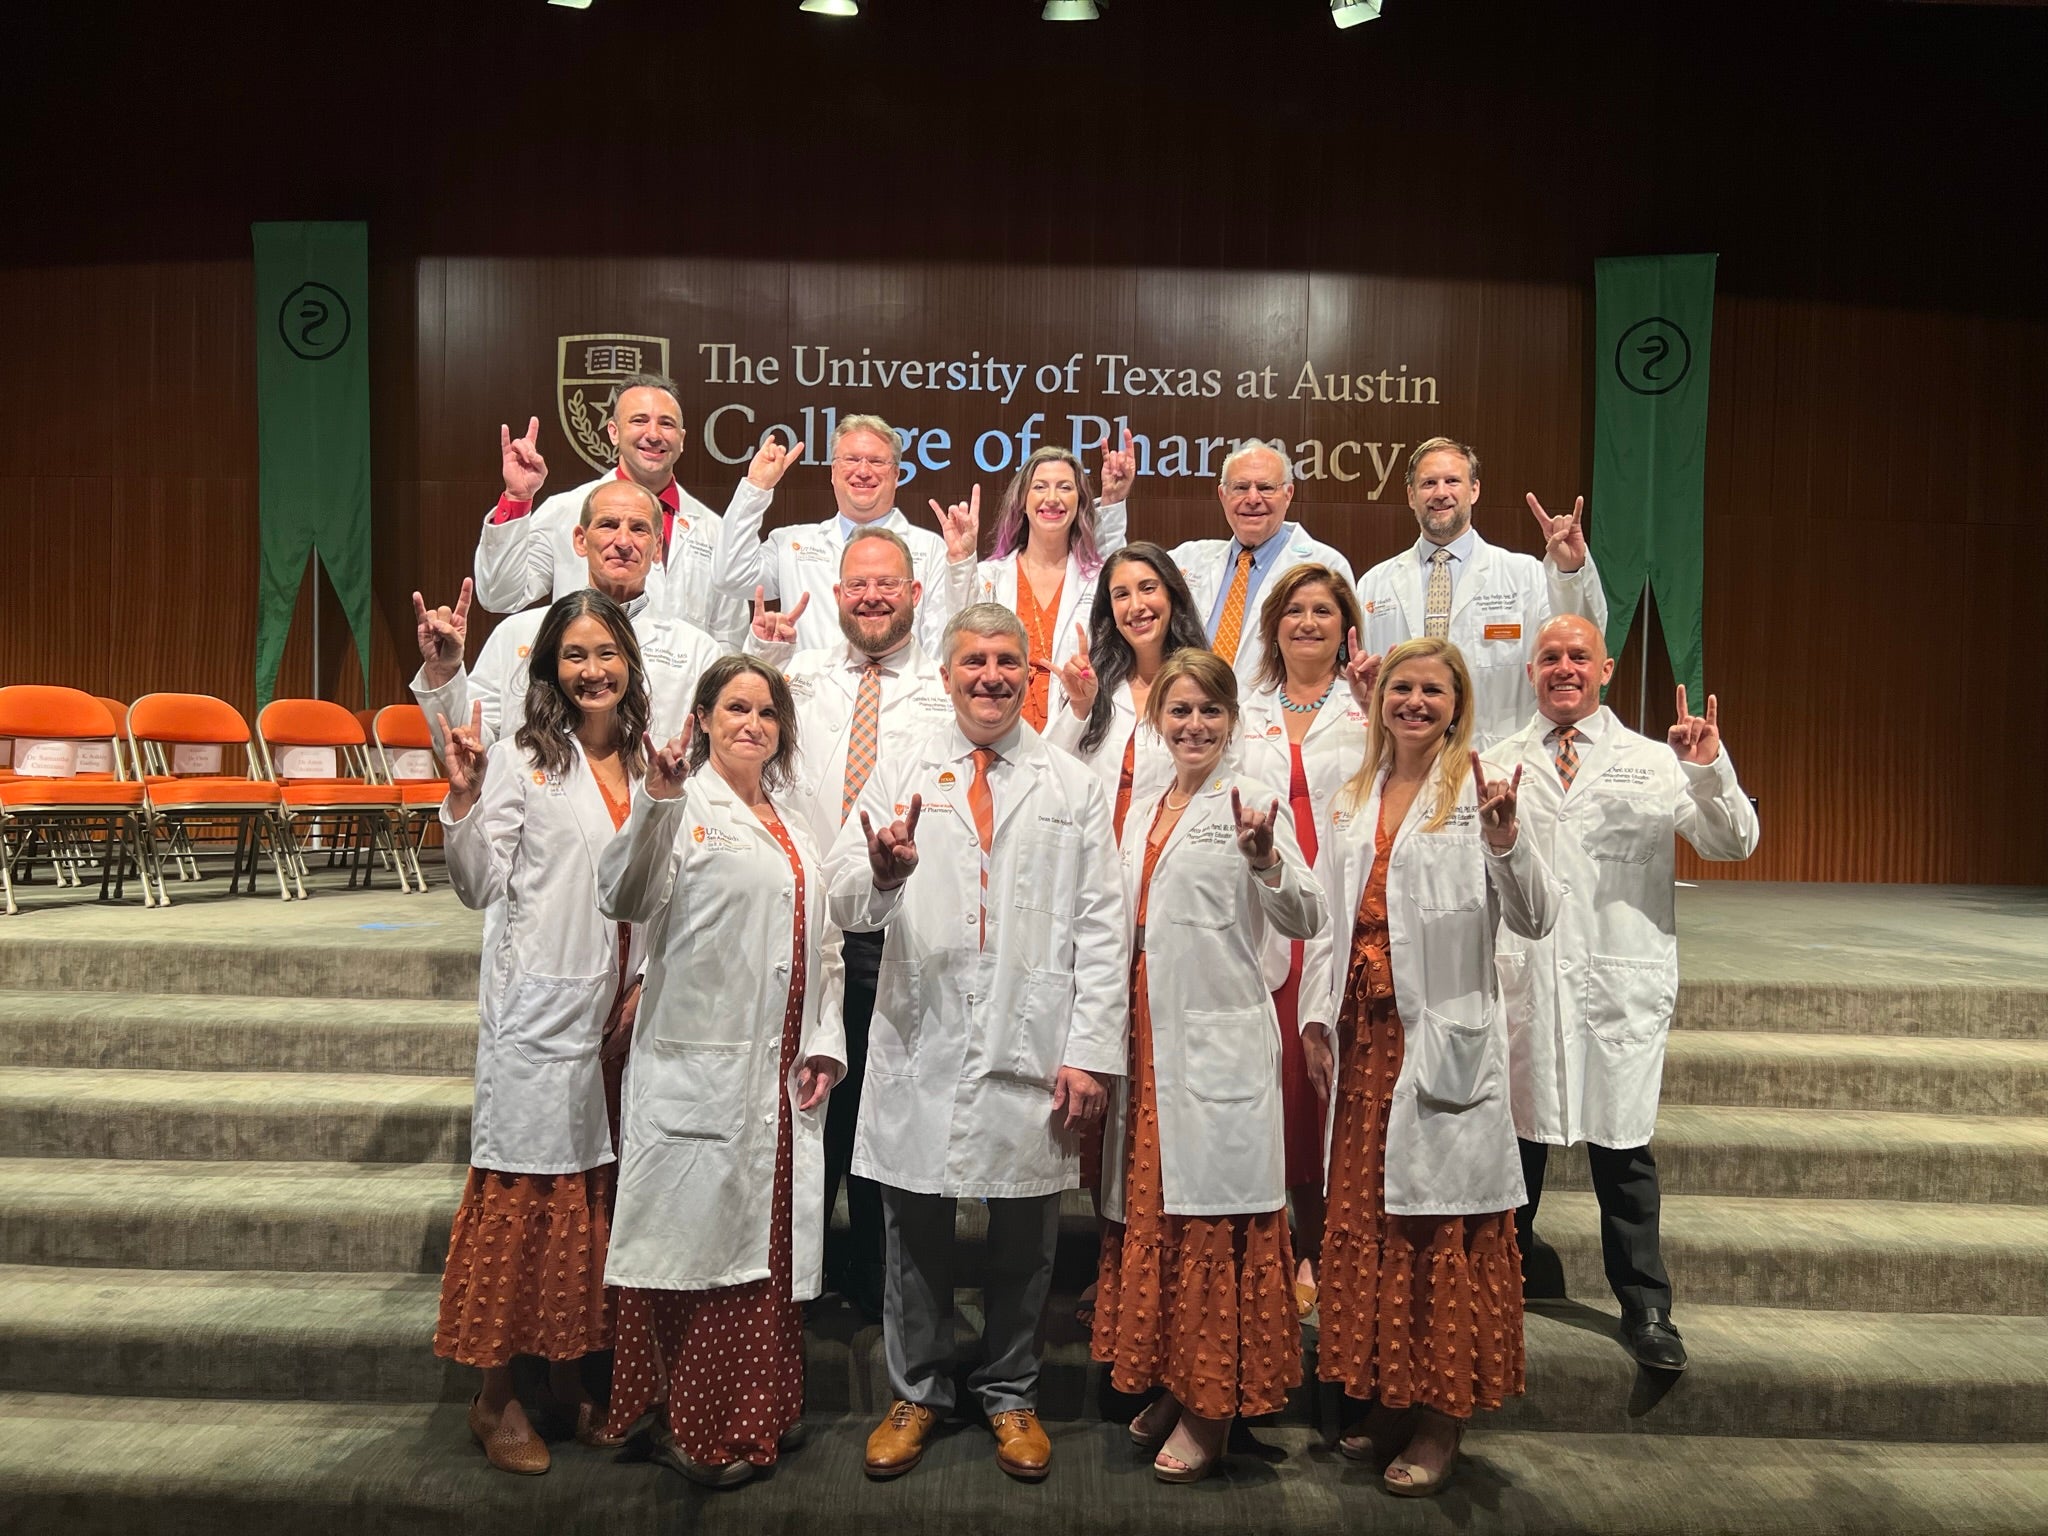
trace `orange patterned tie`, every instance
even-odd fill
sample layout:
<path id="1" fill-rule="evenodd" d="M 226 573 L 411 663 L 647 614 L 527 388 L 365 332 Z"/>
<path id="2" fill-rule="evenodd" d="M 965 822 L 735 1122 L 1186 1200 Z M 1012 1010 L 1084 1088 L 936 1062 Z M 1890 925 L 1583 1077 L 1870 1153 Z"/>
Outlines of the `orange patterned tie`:
<path id="1" fill-rule="evenodd" d="M 1221 659 L 1234 666 L 1240 644 L 1248 592 L 1249 576 L 1254 558 L 1252 550 L 1241 550 L 1237 558 L 1236 570 L 1221 614 L 1212 650 Z"/>
<path id="2" fill-rule="evenodd" d="M 1572 785 L 1579 765 L 1573 742 L 1578 733 L 1574 727 L 1564 726 L 1557 728 L 1554 734 L 1555 746 L 1554 758 L 1564 791 L 1568 792 Z"/>
<path id="3" fill-rule="evenodd" d="M 988 777 L 989 768 L 999 757 L 993 748 L 983 747 L 973 751 L 975 769 L 968 795 L 969 806 L 978 835 L 980 847 L 980 884 L 979 943 L 985 947 L 986 908 L 989 862 L 993 830 L 993 807 L 992 792 Z"/>
<path id="4" fill-rule="evenodd" d="M 876 759 L 882 669 L 879 662 L 870 660 L 862 670 L 850 735 L 842 788 L 841 821 L 845 821 L 874 767 Z"/>

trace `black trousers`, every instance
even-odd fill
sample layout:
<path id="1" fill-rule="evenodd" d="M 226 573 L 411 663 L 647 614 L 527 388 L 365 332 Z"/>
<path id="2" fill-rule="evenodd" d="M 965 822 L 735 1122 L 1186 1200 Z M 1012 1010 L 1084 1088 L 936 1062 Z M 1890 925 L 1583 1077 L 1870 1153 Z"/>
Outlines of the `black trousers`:
<path id="1" fill-rule="evenodd" d="M 827 1231 L 826 1262 L 829 1283 L 842 1290 L 865 1281 L 879 1296 L 884 1254 L 884 1221 L 879 1185 L 850 1173 L 867 1053 L 868 1037 L 885 937 L 884 932 L 844 934 L 845 987 L 844 1022 L 847 1050 L 847 1074 L 828 1099 L 824 1140 Z M 850 1227 L 844 1235 L 834 1232 L 829 1223 L 842 1180 L 846 1182 Z"/>
<path id="2" fill-rule="evenodd" d="M 1669 1311 L 1673 1300 L 1671 1284 L 1660 1254 L 1660 1196 L 1655 1160 L 1648 1145 L 1617 1150 L 1588 1142 L 1585 1147 L 1601 1216 L 1600 1226 L 1604 1269 L 1608 1283 L 1626 1313 L 1653 1308 Z M 1526 1259 L 1534 1250 L 1533 1223 L 1541 1196 L 1550 1145 L 1518 1139 L 1528 1201 L 1516 1213 L 1517 1239 Z"/>

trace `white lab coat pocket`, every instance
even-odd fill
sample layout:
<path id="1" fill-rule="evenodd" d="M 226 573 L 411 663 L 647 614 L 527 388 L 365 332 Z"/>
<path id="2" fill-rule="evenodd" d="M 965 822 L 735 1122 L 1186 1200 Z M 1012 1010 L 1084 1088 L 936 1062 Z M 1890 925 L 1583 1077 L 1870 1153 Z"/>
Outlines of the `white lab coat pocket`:
<path id="1" fill-rule="evenodd" d="M 609 973 L 588 977 L 557 977 L 528 972 L 520 977 L 501 1014 L 500 1028 L 517 1053 L 531 1064 L 543 1065 L 586 1058 L 597 1051 L 604 1012 L 616 987 L 616 978 Z"/>
<path id="2" fill-rule="evenodd" d="M 1258 1099 L 1277 1075 L 1273 1070 L 1273 1046 L 1277 1045 L 1277 1033 L 1273 1021 L 1264 1006 L 1229 1010 L 1189 1011 L 1183 1021 L 1184 1078 L 1190 1092 L 1197 1098 L 1210 1103 L 1241 1103 Z"/>
<path id="3" fill-rule="evenodd" d="M 1498 1069 L 1491 1050 L 1491 1031 L 1485 1023 L 1465 1024 L 1425 1008 L 1421 1027 L 1409 1044 L 1417 1051 L 1415 1082 L 1419 1105 L 1426 1109 L 1458 1111 L 1474 1108 L 1498 1092 Z"/>
<path id="4" fill-rule="evenodd" d="M 1664 960 L 1616 957 L 1593 953 L 1586 967 L 1584 1018 L 1589 1031 L 1607 1044 L 1624 1046 L 1640 1044 L 1658 1037 L 1669 1019 L 1675 999 L 1674 967 Z"/>
<path id="5" fill-rule="evenodd" d="M 1063 913 L 1072 910 L 1080 860 L 1081 838 L 1077 827 L 1043 827 L 1024 839 L 1019 848 L 1014 900 L 1016 907 L 1024 910 Z"/>
<path id="6" fill-rule="evenodd" d="M 659 1077 L 652 1086 L 650 1114 L 656 1133 L 667 1139 L 730 1141 L 740 1132 L 747 1112 L 747 1082 L 752 1046 L 747 1042 L 655 1041 L 650 1066 Z"/>
<path id="7" fill-rule="evenodd" d="M 1415 907 L 1429 913 L 1472 911 L 1480 907 L 1485 897 L 1485 875 L 1469 836 L 1449 826 L 1437 833 L 1416 833 L 1412 840 L 1415 846 L 1408 856 L 1417 862 L 1413 887 Z"/>
<path id="8" fill-rule="evenodd" d="M 1065 1043 L 1067 1023 L 1072 1011 L 1074 980 L 1071 972 L 1042 970 L 1029 973 L 1021 981 L 1015 1015 L 1010 1025 L 1015 1033 L 1006 1050 L 992 1052 L 994 1060 L 1006 1064 L 1001 1074 L 1050 1089 L 1055 1082 Z"/>
<path id="9" fill-rule="evenodd" d="M 1210 850 L 1191 848 L 1178 852 L 1176 867 L 1171 871 L 1172 885 L 1171 895 L 1161 902 L 1165 921 L 1201 929 L 1218 930 L 1234 926 L 1240 917 L 1239 890 L 1244 874 L 1244 862 L 1233 843 Z"/>
<path id="10" fill-rule="evenodd" d="M 880 961 L 868 1045 L 868 1071 L 885 1076 L 913 1078 L 917 1076 L 917 1046 L 920 1028 L 921 991 L 919 971 L 914 962 L 885 957 Z"/>
<path id="11" fill-rule="evenodd" d="M 1590 817 L 1590 824 L 1582 834 L 1582 846 L 1587 857 L 1597 863 L 1639 865 L 1648 864 L 1660 846 L 1668 847 L 1671 838 L 1669 806 L 1645 797 L 1612 793 L 1589 803 L 1582 811 L 1575 808 L 1575 814 Z"/>

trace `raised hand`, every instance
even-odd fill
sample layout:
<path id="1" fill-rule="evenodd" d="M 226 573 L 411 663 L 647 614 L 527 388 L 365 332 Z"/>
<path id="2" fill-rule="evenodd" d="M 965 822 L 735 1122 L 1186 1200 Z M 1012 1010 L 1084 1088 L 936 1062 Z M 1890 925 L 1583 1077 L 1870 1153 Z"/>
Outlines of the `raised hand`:
<path id="1" fill-rule="evenodd" d="M 972 486 L 970 501 L 944 506 L 934 498 L 927 501 L 936 517 L 945 540 L 948 560 L 953 563 L 975 559 L 978 554 L 981 494 L 979 484 Z"/>
<path id="2" fill-rule="evenodd" d="M 761 489 L 773 489 L 789 468 L 803 458 L 803 443 L 793 438 L 791 446 L 785 449 L 771 430 L 763 439 L 749 466 L 746 476 L 747 482 Z"/>
<path id="3" fill-rule="evenodd" d="M 1588 557 L 1588 548 L 1582 522 L 1585 502 L 1583 496 L 1576 498 L 1573 512 L 1567 516 L 1550 517 L 1534 493 L 1527 493 L 1526 500 L 1546 539 L 1546 558 L 1562 573 L 1572 573 L 1582 568 Z"/>
<path id="4" fill-rule="evenodd" d="M 546 479 L 547 467 L 538 447 L 539 419 L 530 417 L 525 436 L 516 439 L 510 434 L 509 426 L 501 423 L 501 466 L 505 497 L 515 501 L 531 501 L 537 496 Z"/>
<path id="5" fill-rule="evenodd" d="M 1343 668 L 1345 679 L 1354 700 L 1362 710 L 1369 712 L 1372 704 L 1372 695 L 1382 663 L 1382 655 L 1365 653 L 1357 630 L 1354 626 L 1348 632 L 1347 658 Z"/>
<path id="6" fill-rule="evenodd" d="M 1103 452 L 1100 503 L 1111 504 L 1126 501 L 1134 485 L 1136 469 L 1136 458 L 1133 449 L 1134 438 L 1130 428 L 1123 429 L 1121 450 L 1110 450 L 1108 431 L 1098 446 Z"/>
<path id="7" fill-rule="evenodd" d="M 797 1083 L 799 1095 L 798 1110 L 809 1111 L 822 1104 L 841 1077 L 843 1070 L 838 1062 L 828 1057 L 814 1056 L 802 1062 L 798 1068 Z"/>
<path id="8" fill-rule="evenodd" d="M 1108 1100 L 1108 1085 L 1095 1073 L 1062 1065 L 1056 1076 L 1052 1105 L 1052 1112 L 1069 1132 L 1075 1132 L 1101 1117 L 1106 1111 Z"/>
<path id="9" fill-rule="evenodd" d="M 772 612 L 765 607 L 765 586 L 756 585 L 751 631 L 757 639 L 770 644 L 785 644 L 794 642 L 797 635 L 797 622 L 807 606 L 811 596 L 808 591 L 801 594 L 795 606 L 786 612 Z"/>
<path id="10" fill-rule="evenodd" d="M 486 750 L 482 742 L 482 701 L 473 701 L 470 722 L 467 727 L 451 727 L 445 714 L 437 715 L 443 740 L 443 760 L 449 784 L 449 799 L 457 803 L 460 814 L 465 814 L 480 792 L 487 769 Z"/>
<path id="11" fill-rule="evenodd" d="M 1497 852 L 1504 852 L 1513 847 L 1517 836 L 1516 808 L 1521 767 L 1518 763 L 1512 778 L 1507 780 L 1487 780 L 1479 753 L 1475 751 L 1470 754 L 1470 763 L 1473 776 L 1483 838 Z"/>
<path id="12" fill-rule="evenodd" d="M 1255 871 L 1268 871 L 1280 861 L 1274 850 L 1274 830 L 1279 816 L 1280 802 L 1275 797 L 1266 813 L 1243 807 L 1238 788 L 1231 789 L 1231 807 L 1236 829 L 1237 845 Z"/>
<path id="13" fill-rule="evenodd" d="M 1099 681 L 1091 667 L 1088 636 L 1085 626 L 1076 623 L 1077 650 L 1070 659 L 1054 668 L 1075 715 L 1085 720 L 1093 706 L 1099 687 Z"/>
<path id="14" fill-rule="evenodd" d="M 1705 716 L 1690 716 L 1685 685 L 1679 684 L 1676 691 L 1677 718 L 1667 734 L 1667 741 L 1681 761 L 1703 766 L 1716 761 L 1721 749 L 1716 695 L 1708 694 Z"/>
<path id="15" fill-rule="evenodd" d="M 473 592 L 473 581 L 465 577 L 457 601 L 452 609 L 446 606 L 429 609 L 418 591 L 413 592 L 417 638 L 428 687 L 438 688 L 446 684 L 461 666 L 466 648 L 467 619 Z"/>
<path id="16" fill-rule="evenodd" d="M 648 798 L 656 800 L 666 800 L 680 797 L 688 771 L 689 748 L 696 728 L 694 716 L 686 717 L 678 734 L 665 746 L 657 747 L 651 736 L 644 736 L 647 759 L 647 768 L 644 785 Z"/>
<path id="17" fill-rule="evenodd" d="M 865 810 L 859 814 L 867 841 L 874 886 L 880 891 L 899 887 L 917 867 L 918 855 L 915 845 L 915 832 L 921 813 L 921 796 L 913 795 L 906 816 L 883 827 L 878 833 Z"/>

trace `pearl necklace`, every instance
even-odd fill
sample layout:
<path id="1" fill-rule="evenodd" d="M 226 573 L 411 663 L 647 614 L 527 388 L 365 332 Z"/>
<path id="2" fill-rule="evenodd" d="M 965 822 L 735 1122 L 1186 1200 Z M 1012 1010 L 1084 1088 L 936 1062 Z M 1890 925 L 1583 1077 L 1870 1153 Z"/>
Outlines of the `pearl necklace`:
<path id="1" fill-rule="evenodd" d="M 1284 683 L 1280 691 L 1279 698 L 1284 710 L 1296 714 L 1312 714 L 1318 712 L 1337 684 L 1337 678 L 1334 674 L 1325 689 L 1312 703 L 1297 705 L 1287 696 Z"/>

